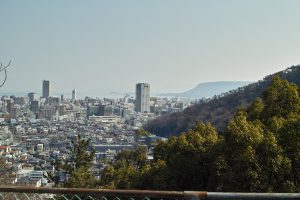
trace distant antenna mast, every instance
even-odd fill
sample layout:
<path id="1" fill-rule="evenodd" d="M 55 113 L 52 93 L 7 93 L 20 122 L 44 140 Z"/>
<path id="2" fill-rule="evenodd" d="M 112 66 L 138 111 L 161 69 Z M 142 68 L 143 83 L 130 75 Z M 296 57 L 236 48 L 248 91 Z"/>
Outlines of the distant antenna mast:
<path id="1" fill-rule="evenodd" d="M 3 81 L 0 86 L 1 87 L 4 85 L 7 79 L 7 73 L 6 69 L 10 66 L 11 62 L 11 59 L 8 64 L 6 66 L 4 65 L 3 64 L 1 61 L 0 72 L 4 71 L 5 75 L 5 77 Z"/>

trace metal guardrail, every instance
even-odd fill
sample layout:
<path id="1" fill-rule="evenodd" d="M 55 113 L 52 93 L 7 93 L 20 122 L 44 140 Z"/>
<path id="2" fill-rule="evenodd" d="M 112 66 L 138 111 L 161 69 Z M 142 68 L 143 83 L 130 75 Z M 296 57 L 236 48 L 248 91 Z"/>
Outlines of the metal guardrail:
<path id="1" fill-rule="evenodd" d="M 223 199 L 232 200 L 280 200 L 285 199 L 292 200 L 300 200 L 300 193 L 230 193 L 216 192 L 194 191 L 163 191 L 141 190 L 119 190 L 97 189 L 68 188 L 47 188 L 25 187 L 5 187 L 1 186 L 0 189 L 0 199 L 11 200 L 37 200 L 35 199 L 43 200 L 49 199 L 58 200 L 84 200 L 101 200 L 121 200 L 125 199 L 132 200 L 170 199 L 187 200 L 219 200 Z"/>

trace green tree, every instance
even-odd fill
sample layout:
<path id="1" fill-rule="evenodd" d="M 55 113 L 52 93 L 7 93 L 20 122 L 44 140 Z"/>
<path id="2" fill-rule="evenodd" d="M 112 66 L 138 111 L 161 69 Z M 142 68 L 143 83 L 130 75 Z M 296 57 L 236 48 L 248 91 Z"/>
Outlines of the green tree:
<path id="1" fill-rule="evenodd" d="M 210 124 L 198 123 L 194 128 L 178 137 L 172 137 L 169 141 L 160 143 L 154 150 L 154 160 L 157 161 L 161 160 L 165 161 L 165 172 L 167 175 L 167 181 L 168 185 L 164 189 L 190 190 L 213 190 L 217 185 L 215 177 L 215 173 L 211 170 L 215 169 L 215 161 L 218 156 L 216 149 L 221 141 L 216 131 Z"/>
<path id="2" fill-rule="evenodd" d="M 295 190 L 293 183 L 290 181 L 291 167 L 291 163 L 288 157 L 284 153 L 282 148 L 276 138 L 274 134 L 270 132 L 266 132 L 262 141 L 258 145 L 256 150 L 256 154 L 259 166 L 260 166 L 261 172 L 259 176 L 260 182 L 258 189 L 259 192 L 294 192 Z"/>
<path id="3" fill-rule="evenodd" d="M 167 190 L 172 190 L 171 186 L 167 183 L 169 183 L 169 171 L 166 165 L 166 161 L 162 160 L 159 159 L 152 162 L 143 169 L 143 171 L 140 176 L 136 185 L 138 190 L 139 189 L 143 189 L 160 190 L 164 189 Z"/>
<path id="4" fill-rule="evenodd" d="M 104 170 L 102 180 L 104 184 L 112 188 L 129 188 L 152 189 L 181 190 L 235 191 L 244 192 L 289 192 L 300 191 L 300 153 L 300 111 L 299 88 L 295 85 L 281 79 L 276 75 L 267 90 L 263 93 L 262 98 L 258 98 L 246 109 L 239 109 L 232 120 L 230 120 L 224 132 L 218 134 L 213 126 L 207 123 L 199 123 L 193 128 L 177 137 L 172 137 L 166 142 L 160 141 L 153 150 L 154 160 L 151 162 L 146 162 L 146 151 L 127 151 L 119 154 L 114 162 Z"/>
<path id="5" fill-rule="evenodd" d="M 224 180 L 226 187 L 225 189 L 229 191 L 256 191 L 259 184 L 259 175 L 261 174 L 261 170 L 256 158 L 256 149 L 258 144 L 262 141 L 263 137 L 263 130 L 261 125 L 258 121 L 254 122 L 249 122 L 247 119 L 247 114 L 241 109 L 236 115 L 233 120 L 230 121 L 227 126 L 227 129 L 224 135 L 225 141 L 225 154 L 227 165 L 227 169 L 224 175 Z"/>
<path id="6" fill-rule="evenodd" d="M 247 108 L 247 112 L 249 119 L 253 120 L 257 119 L 260 119 L 261 117 L 261 115 L 264 109 L 264 104 L 261 98 L 257 97 L 259 98 L 256 98 L 252 104 Z"/>
<path id="7" fill-rule="evenodd" d="M 274 134 L 266 129 L 266 127 L 257 119 L 250 121 L 246 112 L 242 110 L 239 110 L 233 120 L 232 119 L 228 124 L 226 132 L 224 136 L 225 138 L 225 149 L 224 149 L 226 160 L 226 166 L 227 168 L 224 174 L 225 190 L 230 191 L 257 192 L 284 192 L 293 191 L 293 187 L 289 179 L 290 169 L 291 167 L 289 159 L 283 154 L 283 150 L 279 144 Z"/>
<path id="8" fill-rule="evenodd" d="M 272 81 L 270 86 L 268 88 L 263 94 L 263 100 L 264 104 L 263 115 L 264 120 L 267 120 L 273 117 L 277 117 L 288 118 L 290 114 L 294 113 L 298 113 L 299 115 L 300 109 L 300 100 L 297 85 L 290 83 L 286 80 L 282 80 L 279 76 L 275 76 Z"/>
<path id="9" fill-rule="evenodd" d="M 115 188 L 124 189 L 137 188 L 139 181 L 139 179 L 142 175 L 145 169 L 149 167 L 147 162 L 146 147 L 140 147 L 135 150 L 125 150 L 119 153 L 114 160 L 110 165 L 106 167 L 102 173 L 100 183 L 101 187 L 110 188 L 114 189 Z"/>
<path id="10" fill-rule="evenodd" d="M 147 136 L 151 135 L 151 133 L 142 129 L 140 129 L 136 131 L 136 136 Z"/>
<path id="11" fill-rule="evenodd" d="M 291 165 L 291 180 L 295 187 L 298 192 L 300 191 L 300 152 L 300 120 L 299 118 L 296 120 L 291 120 L 286 123 L 284 127 L 282 127 L 279 131 L 279 141 L 283 149 L 285 156 L 286 156 L 290 159 Z"/>
<path id="12" fill-rule="evenodd" d="M 5 162 L 7 161 L 3 158 L 0 158 L 0 184 L 3 185 L 1 184 L 5 184 L 9 183 L 6 181 L 10 178 L 14 178 L 15 176 L 15 175 L 12 170 L 12 167 Z"/>
<path id="13" fill-rule="evenodd" d="M 72 141 L 73 144 L 71 156 L 68 159 L 64 160 L 59 160 L 54 163 L 56 170 L 66 172 L 68 176 L 68 180 L 67 181 L 64 185 L 65 187 L 86 188 L 96 187 L 96 181 L 95 176 L 91 173 L 92 162 L 94 158 L 95 154 L 93 150 L 90 150 L 90 141 L 88 140 L 83 140 L 79 135 L 77 141 Z M 49 176 L 55 179 L 56 181 L 55 176 L 51 175 Z"/>

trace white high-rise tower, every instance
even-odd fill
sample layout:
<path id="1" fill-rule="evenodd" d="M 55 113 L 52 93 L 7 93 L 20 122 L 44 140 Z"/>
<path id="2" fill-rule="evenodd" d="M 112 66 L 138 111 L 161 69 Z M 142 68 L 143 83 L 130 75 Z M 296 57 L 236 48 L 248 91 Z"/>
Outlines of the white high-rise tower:
<path id="1" fill-rule="evenodd" d="M 138 112 L 145 113 L 149 113 L 150 111 L 150 84 L 146 83 L 140 83 L 136 84 L 136 94 L 135 111 Z"/>
<path id="2" fill-rule="evenodd" d="M 72 100 L 75 101 L 76 99 L 76 90 L 75 88 L 72 92 Z"/>

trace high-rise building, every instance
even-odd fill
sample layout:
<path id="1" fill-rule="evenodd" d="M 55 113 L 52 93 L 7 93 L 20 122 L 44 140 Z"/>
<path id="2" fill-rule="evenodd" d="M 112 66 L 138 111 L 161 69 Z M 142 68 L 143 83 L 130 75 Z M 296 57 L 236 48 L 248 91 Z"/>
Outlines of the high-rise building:
<path id="1" fill-rule="evenodd" d="M 50 95 L 50 88 L 51 90 L 50 86 L 50 82 L 47 80 L 43 80 L 43 98 L 48 98 Z"/>
<path id="2" fill-rule="evenodd" d="M 39 100 L 39 98 L 38 94 L 34 93 L 35 92 L 32 92 L 28 93 L 29 100 L 30 102 L 35 100 Z"/>
<path id="3" fill-rule="evenodd" d="M 54 106 L 45 105 L 47 106 L 40 107 L 38 115 L 39 120 L 40 119 L 44 119 L 51 120 L 54 115 L 55 115 L 55 111 L 56 111 Z"/>
<path id="4" fill-rule="evenodd" d="M 136 84 L 136 93 L 135 110 L 136 112 L 147 113 L 151 112 L 150 111 L 150 84 L 146 83 L 140 83 Z"/>
<path id="5" fill-rule="evenodd" d="M 72 101 L 75 101 L 76 99 L 76 90 L 75 88 L 72 92 Z"/>
<path id="6" fill-rule="evenodd" d="M 56 109 L 58 110 L 59 116 L 65 115 L 66 113 L 66 106 L 62 104 L 58 106 L 57 107 Z"/>
<path id="7" fill-rule="evenodd" d="M 100 108 L 100 106 L 98 105 L 89 105 L 87 108 L 87 117 L 92 116 L 92 115 L 99 116 Z"/>
<path id="8" fill-rule="evenodd" d="M 113 106 L 109 105 L 100 105 L 99 112 L 99 116 L 112 116 L 113 114 Z"/>
<path id="9" fill-rule="evenodd" d="M 113 116 L 113 106 L 109 105 L 89 105 L 87 108 L 87 117 L 94 115 L 97 116 Z"/>
<path id="10" fill-rule="evenodd" d="M 14 105 L 11 107 L 10 114 L 10 119 L 17 119 L 18 113 L 18 109 L 16 105 Z"/>
<path id="11" fill-rule="evenodd" d="M 8 99 L 6 102 L 7 107 L 6 108 L 7 112 L 9 112 L 9 114 L 13 105 L 12 99 Z"/>
<path id="12" fill-rule="evenodd" d="M 52 105 L 59 105 L 60 103 L 61 98 L 60 100 L 60 98 L 55 96 L 52 96 L 48 98 L 48 103 Z"/>
<path id="13" fill-rule="evenodd" d="M 34 100 L 30 102 L 30 110 L 35 113 L 38 113 L 40 104 L 39 101 L 35 100 Z"/>

